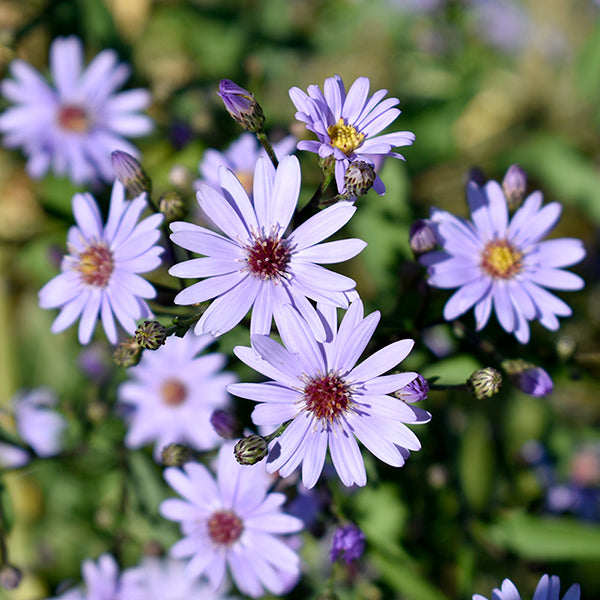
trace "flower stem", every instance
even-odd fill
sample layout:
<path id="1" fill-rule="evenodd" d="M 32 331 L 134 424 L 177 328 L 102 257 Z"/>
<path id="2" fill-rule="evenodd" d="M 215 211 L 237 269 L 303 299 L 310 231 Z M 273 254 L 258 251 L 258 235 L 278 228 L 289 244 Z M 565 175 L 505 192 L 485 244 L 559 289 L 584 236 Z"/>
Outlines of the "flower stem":
<path id="1" fill-rule="evenodd" d="M 269 141 L 263 129 L 255 133 L 259 141 L 265 150 L 275 168 L 277 168 L 279 163 L 272 146 Z"/>

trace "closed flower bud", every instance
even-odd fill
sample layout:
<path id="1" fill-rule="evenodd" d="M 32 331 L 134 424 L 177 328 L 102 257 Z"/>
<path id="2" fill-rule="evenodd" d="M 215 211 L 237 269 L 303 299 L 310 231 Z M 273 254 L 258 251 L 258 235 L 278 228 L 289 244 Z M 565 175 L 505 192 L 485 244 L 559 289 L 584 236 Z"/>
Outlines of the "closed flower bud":
<path id="1" fill-rule="evenodd" d="M 540 397 L 545 396 L 551 393 L 553 389 L 553 383 L 549 374 L 542 368 L 522 359 L 507 360 L 507 359 L 501 365 L 507 374 L 512 384 L 526 394 L 536 397 Z"/>
<path id="2" fill-rule="evenodd" d="M 210 422 L 217 434 L 224 439 L 234 439 L 241 435 L 240 426 L 234 415 L 226 411 L 219 409 L 215 409 L 211 415 Z"/>
<path id="3" fill-rule="evenodd" d="M 18 587 L 20 583 L 22 578 L 22 574 L 21 570 L 9 564 L 5 564 L 0 570 L 0 587 L 6 589 L 14 589 Z"/>
<path id="4" fill-rule="evenodd" d="M 167 330 L 162 324 L 157 321 L 146 320 L 138 326 L 135 332 L 135 341 L 141 348 L 149 350 L 156 350 L 164 344 L 167 337 Z"/>
<path id="5" fill-rule="evenodd" d="M 224 79 L 219 82 L 219 90 L 218 94 L 224 102 L 225 107 L 229 113 L 243 129 L 252 132 L 257 132 L 262 130 L 265 120 L 262 109 L 255 99 L 252 93 L 239 86 L 231 80 Z"/>
<path id="6" fill-rule="evenodd" d="M 237 462 L 243 465 L 253 465 L 264 459 L 267 454 L 267 443 L 265 439 L 258 435 L 250 435 L 250 436 L 243 438 L 237 442 L 234 448 L 234 454 Z"/>
<path id="7" fill-rule="evenodd" d="M 151 180 L 145 172 L 137 159 L 125 152 L 117 150 L 111 153 L 112 162 L 116 177 L 123 185 L 126 189 L 127 197 L 134 198 L 145 192 L 150 192 L 152 188 L 152 184 Z"/>
<path id="8" fill-rule="evenodd" d="M 516 164 L 510 166 L 505 175 L 502 182 L 502 187 L 506 197 L 509 209 L 514 210 L 520 206 L 526 194 L 527 180 L 527 176 L 524 170 Z"/>
<path id="9" fill-rule="evenodd" d="M 344 195 L 351 197 L 359 197 L 365 195 L 372 186 L 376 177 L 375 171 L 373 165 L 363 161 L 354 161 L 347 167 L 344 178 Z"/>
<path id="10" fill-rule="evenodd" d="M 467 385 L 475 397 L 479 400 L 490 398 L 497 394 L 500 389 L 502 382 L 502 376 L 500 372 L 495 369 L 490 367 L 486 367 L 473 372 L 467 381 Z"/>
<path id="11" fill-rule="evenodd" d="M 424 254 L 433 251 L 437 245 L 437 241 L 435 233 L 431 223 L 428 219 L 419 219 L 412 224 L 409 233 L 409 244 L 414 257 L 417 259 Z"/>
<path id="12" fill-rule="evenodd" d="M 339 527 L 334 534 L 330 554 L 331 561 L 334 562 L 339 558 L 343 558 L 348 564 L 359 559 L 363 554 L 365 547 L 365 536 L 358 526 L 351 524 Z"/>
<path id="13" fill-rule="evenodd" d="M 168 223 L 178 220 L 183 220 L 187 213 L 185 201 L 182 196 L 176 191 L 169 191 L 162 195 L 159 200 L 159 210 L 165 217 L 165 221 Z"/>
<path id="14" fill-rule="evenodd" d="M 427 398 L 429 391 L 429 385 L 427 381 L 420 373 L 413 381 L 393 393 L 392 395 L 405 402 L 411 403 L 419 401 Z"/>
<path id="15" fill-rule="evenodd" d="M 128 338 L 126 341 L 119 344 L 116 349 L 113 356 L 117 365 L 126 368 L 134 366 L 138 364 L 141 358 L 142 349 L 134 338 Z"/>
<path id="16" fill-rule="evenodd" d="M 181 467 L 186 463 L 197 459 L 199 454 L 192 449 L 185 445 L 172 443 L 164 446 L 161 452 L 161 458 L 163 465 L 168 466 Z"/>

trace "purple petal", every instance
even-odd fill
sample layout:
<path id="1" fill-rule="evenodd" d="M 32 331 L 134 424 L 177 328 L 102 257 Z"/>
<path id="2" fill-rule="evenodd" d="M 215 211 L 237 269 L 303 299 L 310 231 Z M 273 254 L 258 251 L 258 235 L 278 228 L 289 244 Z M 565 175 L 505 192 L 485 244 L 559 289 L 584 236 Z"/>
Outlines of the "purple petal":
<path id="1" fill-rule="evenodd" d="M 349 381 L 362 383 L 379 376 L 383 373 L 388 371 L 398 365 L 410 352 L 414 345 L 414 341 L 409 339 L 405 339 L 393 343 L 381 349 L 366 359 L 356 367 L 348 374 L 347 379 Z"/>

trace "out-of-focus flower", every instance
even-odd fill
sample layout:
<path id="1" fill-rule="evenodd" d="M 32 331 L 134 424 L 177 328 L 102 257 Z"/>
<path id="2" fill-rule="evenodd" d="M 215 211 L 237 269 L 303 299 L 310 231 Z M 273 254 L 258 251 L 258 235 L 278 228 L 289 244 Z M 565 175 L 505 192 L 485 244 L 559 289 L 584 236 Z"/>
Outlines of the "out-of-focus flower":
<path id="1" fill-rule="evenodd" d="M 330 554 L 331 561 L 334 562 L 339 558 L 343 558 L 348 564 L 359 559 L 363 554 L 365 547 L 365 536 L 359 527 L 354 524 L 348 524 L 337 528 L 333 536 Z"/>
<path id="2" fill-rule="evenodd" d="M 89 193 L 77 194 L 73 197 L 73 209 L 76 225 L 70 228 L 67 239 L 68 255 L 64 257 L 61 266 L 62 273 L 47 283 L 39 292 L 39 303 L 42 308 L 61 308 L 60 312 L 53 324 L 51 331 L 58 334 L 80 317 L 78 336 L 79 342 L 84 345 L 90 342 L 99 316 L 108 339 L 113 345 L 118 342 L 115 316 L 124 329 L 131 334 L 135 333 L 137 319 L 152 317 L 152 313 L 143 298 L 155 298 L 156 291 L 150 283 L 137 274 L 153 270 L 160 265 L 163 248 L 154 244 L 160 236 L 158 228 L 164 216 L 158 214 L 152 215 L 138 222 L 139 217 L 146 206 L 145 196 L 141 196 L 132 201 L 126 201 L 124 187 L 120 182 L 115 181 L 112 191 L 107 222 L 103 225 L 100 211 L 95 200 Z"/>
<path id="3" fill-rule="evenodd" d="M 427 380 L 422 375 L 418 374 L 416 378 L 401 388 L 395 391 L 392 395 L 406 402 L 412 403 L 426 399 L 428 397 L 429 389 L 429 385 Z"/>
<path id="4" fill-rule="evenodd" d="M 210 422 L 216 433 L 223 439 L 233 439 L 242 436 L 241 425 L 233 414 L 224 410 L 216 409 L 211 415 Z"/>
<path id="5" fill-rule="evenodd" d="M 4 564 L 0 569 L 0 587 L 7 589 L 14 589 L 18 587 L 22 579 L 22 571 L 16 567 L 12 565 L 8 564 Z"/>
<path id="6" fill-rule="evenodd" d="M 261 157 L 267 158 L 266 152 L 259 143 L 254 134 L 245 132 L 223 152 L 210 148 L 204 151 L 202 159 L 199 165 L 199 171 L 202 178 L 194 182 L 195 189 L 199 190 L 203 182 L 208 184 L 220 191 L 220 186 L 218 173 L 221 166 L 227 167 L 235 174 L 249 196 L 252 197 L 255 171 L 257 160 Z M 296 144 L 296 138 L 292 136 L 287 136 L 277 143 L 273 144 L 273 149 L 277 158 L 281 161 L 285 156 L 292 153 Z"/>
<path id="7" fill-rule="evenodd" d="M 224 79 L 219 82 L 219 90 L 218 94 L 222 99 L 226 109 L 235 121 L 244 129 L 251 132 L 257 132 L 261 130 L 264 124 L 265 119 L 262 109 L 251 92 L 241 87 L 231 80 Z"/>
<path id="8" fill-rule="evenodd" d="M 7 147 L 21 147 L 28 157 L 27 172 L 33 178 L 41 178 L 50 168 L 59 176 L 66 175 L 76 184 L 97 180 L 112 181 L 114 173 L 111 161 L 111 151 L 123 150 L 133 155 L 137 154 L 136 148 L 126 140 L 125 135 L 134 137 L 147 134 L 153 127 L 153 122 L 148 116 L 140 114 L 150 103 L 150 93 L 142 89 L 116 92 L 130 76 L 130 67 L 119 62 L 115 51 L 107 49 L 99 53 L 85 70 L 83 66 L 83 45 L 79 38 L 71 36 L 55 38 L 50 47 L 50 64 L 51 86 L 32 66 L 17 58 L 9 65 L 13 79 L 5 79 L 0 85 L 1 94 L 14 105 L 0 115 L 0 131 L 4 134 L 3 145 Z"/>
<path id="9" fill-rule="evenodd" d="M 229 386 L 229 391 L 238 396 L 259 402 L 251 416 L 257 426 L 278 426 L 291 419 L 291 424 L 270 445 L 267 466 L 269 473 L 279 470 L 281 477 L 288 477 L 302 462 L 302 481 L 307 488 L 314 487 L 322 471 L 328 447 L 335 468 L 344 485 L 366 485 L 366 474 L 364 464 L 356 438 L 379 459 L 393 466 L 402 466 L 411 451 L 420 450 L 419 440 L 404 423 L 424 423 L 430 421 L 430 413 L 411 406 L 389 395 L 412 381 L 417 373 L 404 373 L 380 376 L 406 358 L 414 344 L 413 340 L 400 340 L 383 348 L 356 366 L 356 362 L 368 344 L 380 318 L 379 311 L 363 318 L 363 303 L 357 299 L 350 306 L 338 328 L 335 307 L 318 306 L 331 334 L 331 341 L 320 343 L 297 311 L 288 305 L 277 327 L 284 347 L 265 335 L 251 335 L 252 348 L 238 346 L 233 350 L 240 360 L 260 373 L 274 380 L 264 383 L 240 383 Z"/>
<path id="10" fill-rule="evenodd" d="M 419 219 L 412 224 L 409 231 L 409 244 L 414 257 L 417 259 L 424 254 L 433 251 L 437 245 L 437 239 L 433 227 L 428 219 Z"/>
<path id="11" fill-rule="evenodd" d="M 576 264 L 587 254 L 581 241 L 573 238 L 560 238 L 541 241 L 555 226 L 561 213 L 561 205 L 555 202 L 541 208 L 542 192 L 533 192 L 509 221 L 507 202 L 501 187 L 497 182 L 491 181 L 481 188 L 471 180 L 467 187 L 467 197 L 471 211 L 472 221 L 467 221 L 442 210 L 433 209 L 432 220 L 441 250 L 426 254 L 419 259 L 428 269 L 430 285 L 441 288 L 459 288 L 445 304 L 444 315 L 445 320 L 453 320 L 474 306 L 477 331 L 487 324 L 493 307 L 501 327 L 524 344 L 530 339 L 529 321 L 535 319 L 551 331 L 560 327 L 557 316 L 568 316 L 573 313 L 568 305 L 545 289 L 577 290 L 585 286 L 582 278 L 561 268 Z"/>
<path id="12" fill-rule="evenodd" d="M 394 108 L 400 101 L 396 98 L 384 99 L 388 90 L 379 90 L 369 97 L 370 80 L 366 77 L 359 77 L 352 85 L 347 94 L 341 77 L 337 73 L 334 77 L 326 79 L 323 92 L 318 85 L 309 85 L 307 93 L 296 87 L 290 88 L 289 95 L 297 110 L 295 117 L 306 124 L 307 128 L 318 136 L 318 141 L 301 140 L 298 144 L 298 149 L 317 153 L 322 159 L 332 155 L 335 160 L 335 175 L 338 191 L 344 194 L 345 175 L 350 162 L 359 160 L 372 164 L 376 156 L 387 156 L 404 159 L 402 155 L 392 151 L 393 148 L 412 144 L 415 138 L 413 133 L 407 131 L 378 135 L 399 116 L 401 110 Z M 385 192 L 385 186 L 377 174 L 372 187 L 380 195 Z"/>
<path id="13" fill-rule="evenodd" d="M 553 382 L 549 374 L 542 368 L 526 361 L 522 359 L 517 359 L 511 360 L 507 359 L 502 362 L 502 367 L 508 375 L 512 384 L 526 394 L 536 397 L 542 397 L 551 393 L 553 389 Z"/>
<path id="14" fill-rule="evenodd" d="M 180 523 L 184 537 L 171 548 L 173 558 L 189 558 L 184 572 L 186 577 L 195 578 L 203 574 L 209 579 L 212 589 L 217 591 L 225 587 L 227 569 L 240 592 L 253 597 L 260 597 L 267 590 L 276 595 L 285 593 L 289 589 L 291 578 L 296 582 L 299 575 L 299 558 L 280 536 L 300 531 L 303 522 L 282 511 L 281 507 L 286 500 L 283 494 L 266 492 L 270 484 L 262 464 L 241 467 L 233 457 L 233 445 L 227 442 L 219 452 L 216 482 L 206 466 L 196 463 L 187 463 L 182 470 L 171 468 L 165 470 L 165 478 L 171 487 L 185 499 L 166 499 L 160 506 L 160 513 L 166 518 Z"/>
<path id="15" fill-rule="evenodd" d="M 545 573 L 541 578 L 537 586 L 532 600 L 560 600 L 560 580 L 558 576 L 549 576 Z M 520 594 L 515 586 L 510 579 L 505 579 L 502 583 L 501 589 L 495 588 L 492 592 L 492 600 L 521 600 Z M 573 584 L 564 595 L 562 600 L 580 600 L 580 586 L 577 584 Z M 487 600 L 486 598 L 478 594 L 474 594 L 473 600 Z"/>
<path id="16" fill-rule="evenodd" d="M 151 180 L 142 167 L 139 161 L 134 157 L 123 151 L 116 150 L 111 153 L 111 158 L 116 178 L 122 183 L 129 198 L 135 198 L 145 192 L 150 193 L 152 189 L 152 184 Z"/>
<path id="17" fill-rule="evenodd" d="M 18 447 L 8 443 L 0 442 L 0 469 L 9 469 L 18 468 L 29 463 L 31 457 L 28 452 Z"/>
<path id="18" fill-rule="evenodd" d="M 120 385 L 117 393 L 119 401 L 136 409 L 128 415 L 129 429 L 124 441 L 127 447 L 136 449 L 155 440 L 154 456 L 158 460 L 163 447 L 171 443 L 190 444 L 195 450 L 207 450 L 219 445 L 222 441 L 210 423 L 210 418 L 215 408 L 224 408 L 228 403 L 229 398 L 225 387 L 236 380 L 234 374 L 222 371 L 227 358 L 221 353 L 199 354 L 215 340 L 211 335 L 196 336 L 190 331 L 182 338 L 174 336 L 167 338 L 166 343 L 157 350 L 143 353 L 140 363 L 128 370 L 129 380 Z"/>
<path id="19" fill-rule="evenodd" d="M 292 304 L 300 311 L 322 340 L 325 336 L 323 324 L 308 298 L 342 307 L 348 306 L 348 295 L 354 292 L 355 283 L 352 279 L 325 269 L 316 263 L 335 263 L 352 258 L 367 245 L 361 239 L 346 239 L 320 244 L 322 240 L 336 232 L 349 220 L 356 210 L 351 203 L 343 201 L 318 213 L 286 236 L 287 229 L 297 204 L 301 180 L 299 161 L 295 156 L 286 156 L 277 169 L 265 158 L 258 159 L 256 166 L 253 201 L 249 198 L 239 181 L 229 169 L 219 168 L 220 192 L 203 183 L 196 195 L 201 208 L 209 218 L 225 235 L 185 222 L 171 223 L 172 239 L 178 246 L 207 256 L 179 263 L 168 270 L 171 275 L 184 278 L 206 278 L 182 291 L 175 297 L 175 304 L 188 305 L 216 298 L 195 325 L 195 332 L 221 335 L 236 326 L 252 307 L 251 333 L 269 334 L 273 317 L 277 320 L 284 304 Z"/>

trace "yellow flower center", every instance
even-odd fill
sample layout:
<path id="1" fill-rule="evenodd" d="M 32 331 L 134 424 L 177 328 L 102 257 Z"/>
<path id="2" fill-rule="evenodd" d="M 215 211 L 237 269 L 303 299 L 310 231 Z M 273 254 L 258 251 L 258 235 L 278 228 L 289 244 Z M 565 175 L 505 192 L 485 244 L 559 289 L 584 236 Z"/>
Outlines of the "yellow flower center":
<path id="1" fill-rule="evenodd" d="M 346 125 L 341 117 L 336 124 L 330 126 L 327 130 L 332 146 L 336 147 L 348 156 L 355 151 L 362 143 L 365 137 L 364 133 L 358 133 L 356 129 L 351 125 Z"/>
<path id="2" fill-rule="evenodd" d="M 506 240 L 494 240 L 487 243 L 482 253 L 481 266 L 486 273 L 495 278 L 507 279 L 512 277 L 522 269 L 522 262 L 523 254 Z"/>
<path id="3" fill-rule="evenodd" d="M 79 254 L 76 266 L 84 283 L 96 287 L 107 287 L 112 273 L 114 269 L 114 259 L 111 251 L 104 242 L 95 242 L 90 245 L 83 251 Z"/>

